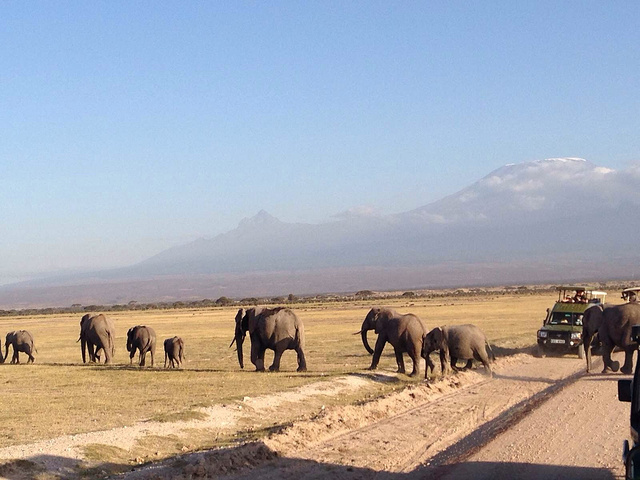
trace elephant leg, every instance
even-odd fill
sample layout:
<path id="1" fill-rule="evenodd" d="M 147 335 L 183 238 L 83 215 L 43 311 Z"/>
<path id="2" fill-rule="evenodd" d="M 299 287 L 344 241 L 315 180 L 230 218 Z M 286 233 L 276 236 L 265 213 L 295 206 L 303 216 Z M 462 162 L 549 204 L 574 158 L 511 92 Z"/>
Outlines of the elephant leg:
<path id="1" fill-rule="evenodd" d="M 446 376 L 449 372 L 450 374 L 450 368 L 448 364 L 449 363 L 447 358 L 448 356 L 446 352 L 444 352 L 441 348 L 440 353 L 441 375 Z"/>
<path id="2" fill-rule="evenodd" d="M 264 367 L 266 348 L 261 347 L 259 350 L 257 359 L 256 364 L 256 371 L 259 371 L 264 372 L 265 370 L 265 365 Z"/>
<path id="3" fill-rule="evenodd" d="M 482 350 L 476 351 L 474 353 L 474 358 L 482 363 L 485 368 L 489 374 L 489 376 L 492 376 L 492 371 L 490 365 L 489 357 L 487 355 L 486 351 L 483 346 Z M 467 368 L 471 368 L 472 364 L 472 358 L 467 363 Z"/>
<path id="4" fill-rule="evenodd" d="M 136 352 L 136 349 L 134 348 L 133 347 L 130 353 L 130 367 L 132 364 L 132 362 Z"/>
<path id="5" fill-rule="evenodd" d="M 379 360 L 383 350 L 386 343 L 386 339 L 381 333 L 377 338 L 376 342 L 373 355 L 372 362 L 368 370 L 374 370 L 378 367 Z"/>
<path id="6" fill-rule="evenodd" d="M 274 359 L 272 365 L 269 367 L 269 371 L 275 371 L 275 372 L 279 371 L 281 358 L 284 351 L 284 349 L 278 346 L 275 350 Z"/>
<path id="7" fill-rule="evenodd" d="M 620 370 L 622 374 L 632 374 L 633 372 L 633 354 L 635 349 L 633 348 L 627 347 L 625 350 L 625 360 L 624 364 Z"/>
<path id="8" fill-rule="evenodd" d="M 425 369 L 425 379 L 427 379 L 429 370 L 431 371 L 432 377 L 435 368 L 435 364 L 434 364 L 429 355 L 428 354 L 425 360 L 426 364 Z"/>
<path id="9" fill-rule="evenodd" d="M 401 373 L 403 374 L 406 372 L 404 362 L 403 355 L 402 351 L 398 348 L 394 347 L 394 351 L 396 360 L 398 366 L 397 373 Z"/>
<path id="10" fill-rule="evenodd" d="M 461 369 L 457 367 L 457 363 L 458 359 L 459 358 L 451 356 L 450 360 L 450 364 L 452 371 L 457 371 L 455 372 L 461 371 Z"/>
<path id="11" fill-rule="evenodd" d="M 32 353 L 33 351 L 33 349 L 31 348 L 26 351 L 26 352 L 29 358 L 27 363 L 34 363 L 35 359 Z"/>
<path id="12" fill-rule="evenodd" d="M 147 354 L 146 350 L 142 349 L 140 349 L 140 353 L 139 358 L 140 360 L 138 365 L 142 367 L 146 365 L 146 354 Z"/>
<path id="13" fill-rule="evenodd" d="M 408 354 L 411 359 L 413 363 L 413 366 L 412 371 L 409 375 L 410 377 L 414 377 L 420 373 L 420 360 L 419 349 L 417 354 L 414 348 L 414 351 L 409 351 Z"/>
<path id="14" fill-rule="evenodd" d="M 299 346 L 297 346 L 295 350 L 297 354 L 298 365 L 297 372 L 303 372 L 307 371 L 306 361 L 305 356 L 303 349 Z"/>
<path id="15" fill-rule="evenodd" d="M 604 367 L 602 373 L 607 373 L 612 371 L 617 372 L 619 368 L 619 362 L 613 362 L 611 358 L 611 353 L 613 348 L 612 346 L 603 344 L 603 361 Z"/>

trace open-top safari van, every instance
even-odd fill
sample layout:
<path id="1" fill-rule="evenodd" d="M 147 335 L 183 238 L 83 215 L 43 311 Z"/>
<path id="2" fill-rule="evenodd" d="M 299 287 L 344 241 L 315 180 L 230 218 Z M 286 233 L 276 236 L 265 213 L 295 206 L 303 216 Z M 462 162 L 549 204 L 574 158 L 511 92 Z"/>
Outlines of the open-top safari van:
<path id="1" fill-rule="evenodd" d="M 558 299 L 551 309 L 547 309 L 547 314 L 542 327 L 537 333 L 537 341 L 538 355 L 542 356 L 551 352 L 560 353 L 577 353 L 580 359 L 585 357 L 584 347 L 582 343 L 582 317 L 587 308 L 604 303 L 606 296 L 606 292 L 591 290 L 583 286 L 568 285 L 556 287 L 558 294 Z"/>
<path id="2" fill-rule="evenodd" d="M 640 287 L 632 287 L 628 288 L 625 288 L 622 292 L 622 299 L 628 302 L 638 302 L 640 299 Z"/>

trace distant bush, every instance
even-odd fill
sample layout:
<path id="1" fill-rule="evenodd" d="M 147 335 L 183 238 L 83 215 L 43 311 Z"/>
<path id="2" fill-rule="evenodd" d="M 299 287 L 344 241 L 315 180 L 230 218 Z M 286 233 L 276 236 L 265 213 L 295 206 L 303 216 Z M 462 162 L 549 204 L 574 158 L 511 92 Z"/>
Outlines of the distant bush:
<path id="1" fill-rule="evenodd" d="M 230 305 L 234 303 L 234 301 L 225 296 L 221 296 L 215 301 L 216 305 L 222 306 L 226 306 Z"/>

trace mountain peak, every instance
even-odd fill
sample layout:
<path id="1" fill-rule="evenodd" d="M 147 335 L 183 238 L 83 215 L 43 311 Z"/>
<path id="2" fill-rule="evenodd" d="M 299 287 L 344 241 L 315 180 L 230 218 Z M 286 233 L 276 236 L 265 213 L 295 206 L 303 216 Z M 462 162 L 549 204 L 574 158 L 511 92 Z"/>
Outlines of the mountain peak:
<path id="1" fill-rule="evenodd" d="M 246 217 L 239 222 L 239 228 L 252 227 L 261 226 L 274 225 L 282 223 L 281 221 L 264 210 L 260 210 L 257 214 L 251 217 Z"/>

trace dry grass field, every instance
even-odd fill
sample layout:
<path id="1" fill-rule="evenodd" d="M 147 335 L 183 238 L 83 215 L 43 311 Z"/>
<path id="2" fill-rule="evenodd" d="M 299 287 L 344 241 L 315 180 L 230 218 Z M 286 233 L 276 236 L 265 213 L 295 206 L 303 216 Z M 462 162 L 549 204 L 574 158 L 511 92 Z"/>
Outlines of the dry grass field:
<path id="1" fill-rule="evenodd" d="M 110 314 L 116 324 L 117 342 L 115 365 L 82 365 L 78 339 L 80 315 L 15 317 L 0 318 L 0 336 L 14 329 L 26 329 L 33 333 L 38 351 L 34 365 L 0 365 L 0 447 L 30 442 L 36 440 L 127 425 L 148 419 L 166 419 L 189 418 L 195 408 L 281 391 L 351 372 L 361 372 L 370 364 L 370 357 L 364 349 L 359 336 L 354 336 L 371 305 L 370 301 L 302 305 L 293 307 L 305 325 L 306 333 L 308 373 L 296 374 L 296 357 L 293 351 L 284 353 L 280 373 L 255 373 L 249 361 L 249 341 L 245 345 L 245 369 L 240 371 L 235 351 L 228 347 L 233 337 L 235 308 L 217 308 L 197 310 L 126 312 Z M 429 328 L 445 324 L 475 323 L 484 330 L 498 355 L 533 345 L 546 308 L 554 304 L 555 294 L 504 295 L 403 300 L 392 300 L 385 303 L 403 313 L 412 312 L 424 319 Z M 127 328 L 137 324 L 151 325 L 159 335 L 154 368 L 130 367 L 125 345 Z M 181 335 L 185 341 L 186 361 L 182 370 L 163 370 L 162 340 L 173 335 Z M 395 359 L 388 345 L 378 368 L 395 372 Z M 422 381 L 400 375 L 402 382 Z M 369 332 L 371 346 L 375 342 L 374 333 Z M 267 352 L 267 366 L 272 359 L 272 352 Z M 335 401 L 354 401 L 358 398 L 343 398 Z M 384 393 L 385 386 L 381 384 L 379 393 Z"/>

